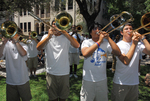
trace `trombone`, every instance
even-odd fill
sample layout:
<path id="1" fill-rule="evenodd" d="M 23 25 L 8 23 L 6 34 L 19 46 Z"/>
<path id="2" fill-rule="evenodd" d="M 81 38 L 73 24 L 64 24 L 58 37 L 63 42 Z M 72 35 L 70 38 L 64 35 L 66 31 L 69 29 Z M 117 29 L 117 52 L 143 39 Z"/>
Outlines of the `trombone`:
<path id="1" fill-rule="evenodd" d="M 77 31 L 80 32 L 84 29 L 83 28 L 82 25 L 77 25 L 76 28 Z"/>
<path id="2" fill-rule="evenodd" d="M 19 40 L 20 41 L 24 42 L 25 44 L 25 42 L 23 41 L 28 40 L 24 38 L 28 36 L 23 35 L 23 33 L 21 29 L 17 26 L 15 22 L 11 21 L 6 21 L 4 22 L 3 22 L 0 29 L 1 29 L 1 32 L 2 36 L 7 37 L 5 38 L 10 38 L 14 37 L 14 38 Z"/>
<path id="3" fill-rule="evenodd" d="M 130 22 L 134 20 L 133 16 L 131 15 L 132 14 L 126 11 L 121 12 L 123 13 L 117 14 L 116 14 L 110 17 L 110 22 L 104 27 L 99 31 L 96 33 L 98 34 L 110 25 L 111 25 L 111 27 L 107 29 L 111 29 L 114 28 L 114 29 L 110 31 L 108 30 L 106 31 L 108 34 L 114 31 L 115 30 L 120 30 L 123 26 L 124 24 Z M 125 14 L 127 15 L 131 18 L 128 18 L 127 20 L 122 16 Z M 120 26 L 117 26 L 118 25 Z M 108 31 L 109 31 L 109 32 L 108 33 Z"/>
<path id="4" fill-rule="evenodd" d="M 10 38 L 14 37 L 17 33 L 19 28 L 17 26 L 15 22 L 11 21 L 6 21 L 2 23 L 1 28 L 1 32 L 2 36 L 7 37 L 5 38 Z"/>
<path id="5" fill-rule="evenodd" d="M 37 38 L 38 35 L 36 31 L 32 31 L 31 30 L 30 35 L 32 38 Z"/>
<path id="6" fill-rule="evenodd" d="M 55 18 L 55 25 L 56 25 L 58 29 L 54 28 L 56 27 L 51 26 L 53 25 L 48 24 L 44 21 L 32 13 L 30 12 L 27 13 L 30 15 L 40 22 L 46 24 L 48 26 L 53 28 L 57 31 L 61 33 L 61 31 L 57 30 L 60 29 L 61 30 L 65 30 L 71 27 L 72 25 L 73 20 L 70 14 L 66 12 L 64 12 L 58 13 L 58 14 Z"/>
<path id="7" fill-rule="evenodd" d="M 133 32 L 140 30 L 142 28 L 143 28 L 148 31 L 150 31 L 150 12 L 147 12 L 149 13 L 145 13 L 141 18 L 141 22 L 140 20 L 141 24 L 141 27 L 138 28 L 129 33 L 130 34 Z M 148 32 L 143 34 L 141 35 L 145 35 L 150 34 L 150 32 Z"/>

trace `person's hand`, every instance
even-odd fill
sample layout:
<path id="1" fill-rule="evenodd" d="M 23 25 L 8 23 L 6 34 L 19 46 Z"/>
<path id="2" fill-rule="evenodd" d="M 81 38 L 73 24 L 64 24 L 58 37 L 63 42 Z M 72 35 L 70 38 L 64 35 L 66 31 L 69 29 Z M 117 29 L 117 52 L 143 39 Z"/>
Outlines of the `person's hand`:
<path id="1" fill-rule="evenodd" d="M 104 31 L 101 31 L 99 34 L 99 41 L 103 41 L 103 37 L 104 38 L 108 39 L 109 38 L 109 34 Z"/>
<path id="2" fill-rule="evenodd" d="M 133 32 L 133 37 L 132 38 L 133 44 L 137 45 L 138 41 L 139 43 L 140 37 L 141 35 L 137 32 Z"/>
<path id="3" fill-rule="evenodd" d="M 21 37 L 17 34 L 11 38 L 15 43 L 19 41 L 19 37 Z"/>
<path id="4" fill-rule="evenodd" d="M 109 35 L 107 32 L 103 31 L 102 30 L 102 34 L 104 35 L 104 39 L 105 37 L 108 41 Z"/>
<path id="5" fill-rule="evenodd" d="M 54 33 L 54 29 L 50 28 L 52 29 L 49 29 L 48 33 L 48 37 L 51 38 Z"/>
<path id="6" fill-rule="evenodd" d="M 4 45 L 6 44 L 9 39 L 4 37 L 2 37 L 2 41 Z"/>

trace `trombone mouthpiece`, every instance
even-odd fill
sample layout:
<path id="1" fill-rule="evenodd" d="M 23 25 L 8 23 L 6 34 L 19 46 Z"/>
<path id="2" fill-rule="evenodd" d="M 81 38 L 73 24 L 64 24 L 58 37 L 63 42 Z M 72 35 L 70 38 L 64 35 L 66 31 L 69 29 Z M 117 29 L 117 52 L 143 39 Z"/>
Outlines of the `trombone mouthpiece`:
<path id="1" fill-rule="evenodd" d="M 99 33 L 100 32 L 96 32 L 97 36 Z"/>
<path id="2" fill-rule="evenodd" d="M 130 34 L 132 33 L 128 32 L 126 33 Z"/>

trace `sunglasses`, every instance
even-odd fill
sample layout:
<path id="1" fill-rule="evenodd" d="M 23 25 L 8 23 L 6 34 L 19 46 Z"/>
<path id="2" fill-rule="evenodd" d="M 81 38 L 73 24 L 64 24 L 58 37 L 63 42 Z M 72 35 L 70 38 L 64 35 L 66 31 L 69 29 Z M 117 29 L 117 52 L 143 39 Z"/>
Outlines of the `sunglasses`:
<path id="1" fill-rule="evenodd" d="M 101 29 L 100 27 L 94 27 L 93 29 L 94 31 L 98 29 L 98 30 L 102 30 Z"/>

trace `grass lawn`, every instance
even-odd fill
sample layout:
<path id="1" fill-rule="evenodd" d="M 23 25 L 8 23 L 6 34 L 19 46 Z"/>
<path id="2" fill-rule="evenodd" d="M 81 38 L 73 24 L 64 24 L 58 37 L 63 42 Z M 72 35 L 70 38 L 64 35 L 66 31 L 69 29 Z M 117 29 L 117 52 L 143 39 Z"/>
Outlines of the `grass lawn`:
<path id="1" fill-rule="evenodd" d="M 46 85 L 45 73 L 43 73 L 39 75 L 38 74 L 37 78 L 31 78 L 30 81 L 30 85 L 31 89 L 32 99 L 31 101 L 48 101 L 48 96 L 47 92 Z M 66 100 L 69 101 L 79 101 L 80 95 L 80 90 L 82 82 L 82 73 L 83 61 L 85 60 L 80 60 L 80 64 L 78 65 L 78 69 L 77 73 L 78 77 L 77 79 L 73 77 L 70 78 L 70 94 L 68 99 Z M 141 66 L 141 76 L 138 78 L 140 79 L 139 90 L 140 94 L 139 95 L 139 100 L 137 101 L 150 101 L 150 88 L 146 86 L 145 87 L 144 81 L 143 79 L 147 72 L 149 72 L 150 68 L 150 67 L 146 66 Z M 0 101 L 6 101 L 6 84 L 5 82 L 6 80 L 7 79 L 1 76 L 0 77 Z M 112 101 L 110 100 L 112 85 L 113 73 L 108 69 L 107 68 L 108 85 L 109 95 L 108 93 L 109 101 Z"/>

